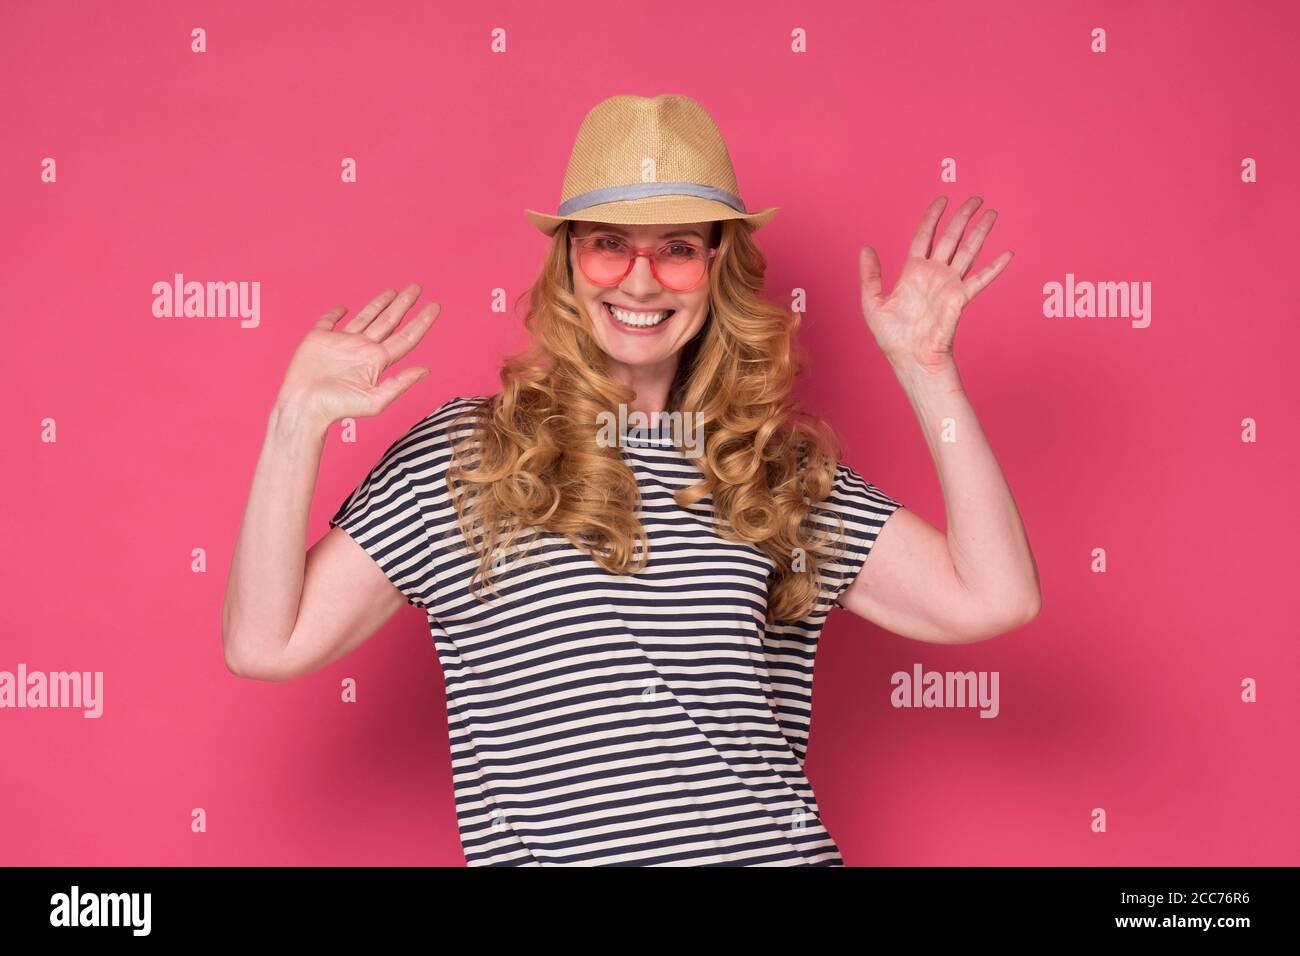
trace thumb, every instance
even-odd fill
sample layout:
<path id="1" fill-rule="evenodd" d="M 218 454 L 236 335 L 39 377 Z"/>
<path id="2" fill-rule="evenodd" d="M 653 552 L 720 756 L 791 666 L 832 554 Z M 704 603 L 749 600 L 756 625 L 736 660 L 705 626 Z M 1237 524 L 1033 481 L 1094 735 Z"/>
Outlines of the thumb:
<path id="1" fill-rule="evenodd" d="M 864 245 L 861 250 L 859 260 L 859 265 L 862 299 L 864 307 L 870 302 L 878 298 L 881 292 L 881 265 L 878 256 L 873 248 L 869 245 Z"/>
<path id="2" fill-rule="evenodd" d="M 404 392 L 429 373 L 429 368 L 422 366 L 411 366 L 376 384 L 372 392 L 381 410 L 388 405 Z"/>

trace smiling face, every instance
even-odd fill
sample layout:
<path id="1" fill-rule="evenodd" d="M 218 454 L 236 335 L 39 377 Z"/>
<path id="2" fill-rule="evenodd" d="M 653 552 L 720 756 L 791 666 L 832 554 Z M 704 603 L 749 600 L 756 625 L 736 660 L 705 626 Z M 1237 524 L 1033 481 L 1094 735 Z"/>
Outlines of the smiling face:
<path id="1" fill-rule="evenodd" d="M 694 289 L 678 292 L 661 285 L 652 272 L 648 257 L 635 258 L 631 271 L 617 285 L 603 286 L 590 281 L 579 266 L 576 243 L 570 245 L 570 255 L 575 295 L 589 319 L 595 339 L 611 361 L 611 372 L 622 379 L 656 373 L 672 377 L 681 349 L 702 329 L 709 312 L 709 279 L 707 273 Z M 570 227 L 578 238 L 596 235 L 617 237 L 636 247 L 660 248 L 674 240 L 687 241 L 708 249 L 715 224 L 711 222 L 664 225 L 619 225 L 591 222 L 576 222 Z"/>

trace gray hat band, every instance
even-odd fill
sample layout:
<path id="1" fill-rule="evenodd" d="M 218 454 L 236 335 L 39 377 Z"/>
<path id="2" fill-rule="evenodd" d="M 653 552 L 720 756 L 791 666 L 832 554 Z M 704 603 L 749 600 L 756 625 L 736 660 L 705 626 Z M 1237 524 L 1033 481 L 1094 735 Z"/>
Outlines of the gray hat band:
<path id="1" fill-rule="evenodd" d="M 690 182 L 648 182 L 606 187 L 580 194 L 560 204 L 556 214 L 562 217 L 591 206 L 605 203 L 666 195 L 688 195 L 721 202 L 741 213 L 748 213 L 740 197 L 719 188 Z"/>

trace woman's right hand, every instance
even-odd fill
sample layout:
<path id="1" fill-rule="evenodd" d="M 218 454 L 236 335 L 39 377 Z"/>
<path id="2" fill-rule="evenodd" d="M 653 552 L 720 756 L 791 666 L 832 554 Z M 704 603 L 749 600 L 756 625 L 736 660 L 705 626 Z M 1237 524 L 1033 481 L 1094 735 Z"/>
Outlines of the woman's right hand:
<path id="1" fill-rule="evenodd" d="M 430 370 L 423 366 L 411 366 L 381 382 L 378 376 L 414 348 L 440 312 L 439 302 L 430 302 L 402 329 L 394 331 L 422 290 L 413 282 L 399 293 L 391 289 L 380 293 L 340 330 L 334 326 L 347 312 L 346 306 L 336 307 L 318 320 L 295 351 L 275 403 L 279 407 L 287 406 L 324 426 L 344 418 L 376 416 Z"/>

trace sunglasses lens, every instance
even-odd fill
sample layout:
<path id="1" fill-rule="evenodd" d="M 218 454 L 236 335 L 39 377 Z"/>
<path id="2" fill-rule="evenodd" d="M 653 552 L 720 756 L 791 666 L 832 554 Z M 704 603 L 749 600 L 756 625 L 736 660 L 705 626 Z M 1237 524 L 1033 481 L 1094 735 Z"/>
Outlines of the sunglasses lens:
<path id="1" fill-rule="evenodd" d="M 703 278 L 706 262 L 706 256 L 703 249 L 691 243 L 683 242 L 673 242 L 661 248 L 656 260 L 656 267 L 661 283 L 669 288 L 681 290 L 693 288 Z"/>
<path id="2" fill-rule="evenodd" d="M 611 284 L 622 279 L 627 270 L 630 254 L 627 244 L 613 237 L 605 236 L 596 236 L 583 239 L 580 245 L 579 256 L 580 266 L 591 281 L 600 284 Z"/>

